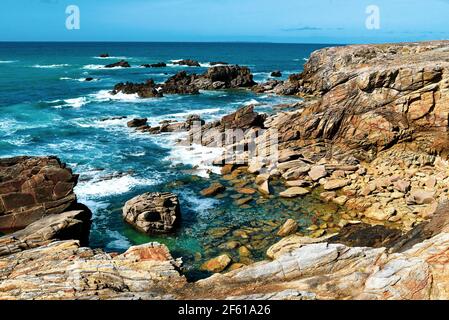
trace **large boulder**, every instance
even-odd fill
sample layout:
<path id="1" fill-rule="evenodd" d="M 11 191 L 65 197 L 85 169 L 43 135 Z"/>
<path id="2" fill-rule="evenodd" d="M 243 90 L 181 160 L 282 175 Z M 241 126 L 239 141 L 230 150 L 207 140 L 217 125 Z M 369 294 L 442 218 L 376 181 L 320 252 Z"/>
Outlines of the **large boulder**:
<path id="1" fill-rule="evenodd" d="M 163 86 L 163 92 L 167 94 L 199 94 L 199 88 L 193 83 L 198 76 L 194 74 L 189 74 L 185 71 L 181 71 L 176 74 L 168 79 Z"/>
<path id="2" fill-rule="evenodd" d="M 173 230 L 177 225 L 180 219 L 180 207 L 178 197 L 171 193 L 145 193 L 134 198 L 128 201 L 123 208 L 123 217 L 125 221 L 133 226 L 140 231 L 150 234 L 155 233 L 167 233 Z"/>
<path id="3" fill-rule="evenodd" d="M 0 230 L 15 230 L 24 228 L 30 224 L 46 216 L 61 213 L 76 205 L 76 197 L 73 191 L 78 179 L 78 175 L 74 175 L 69 167 L 68 169 L 57 157 L 16 157 L 12 158 L 0 159 Z"/>
<path id="4" fill-rule="evenodd" d="M 236 65 L 230 66 L 216 66 L 209 68 L 207 72 L 202 76 L 211 81 L 212 88 L 216 89 L 220 88 L 246 88 L 254 86 L 256 84 L 253 79 L 253 76 L 249 68 Z M 214 83 L 221 83 L 221 86 L 214 85 Z"/>

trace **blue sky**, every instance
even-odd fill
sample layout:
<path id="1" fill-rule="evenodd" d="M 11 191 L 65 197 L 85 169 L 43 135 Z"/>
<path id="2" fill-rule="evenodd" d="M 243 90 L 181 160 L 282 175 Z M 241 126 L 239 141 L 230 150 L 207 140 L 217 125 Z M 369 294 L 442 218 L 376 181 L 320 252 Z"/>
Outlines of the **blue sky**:
<path id="1" fill-rule="evenodd" d="M 0 13 L 0 41 L 247 41 L 313 43 L 357 43 L 411 41 L 449 38 L 449 0 L 272 0 L 95 0 L 2 0 L 2 9 Z M 66 16 L 65 9 L 71 4 L 79 6 L 81 13 L 81 30 L 66 30 L 65 25 Z M 377 5 L 380 10 L 381 26 L 380 30 L 367 30 L 365 26 L 367 16 L 365 12 L 367 5 Z"/>

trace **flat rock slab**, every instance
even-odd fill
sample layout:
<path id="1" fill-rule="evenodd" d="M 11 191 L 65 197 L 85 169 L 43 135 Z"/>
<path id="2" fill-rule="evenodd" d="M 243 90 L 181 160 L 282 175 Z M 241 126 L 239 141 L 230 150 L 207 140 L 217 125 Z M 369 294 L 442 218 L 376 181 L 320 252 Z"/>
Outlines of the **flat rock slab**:
<path id="1" fill-rule="evenodd" d="M 311 192 L 307 189 L 300 187 L 292 187 L 280 193 L 280 196 L 286 198 L 292 198 L 305 195 L 310 193 Z"/>

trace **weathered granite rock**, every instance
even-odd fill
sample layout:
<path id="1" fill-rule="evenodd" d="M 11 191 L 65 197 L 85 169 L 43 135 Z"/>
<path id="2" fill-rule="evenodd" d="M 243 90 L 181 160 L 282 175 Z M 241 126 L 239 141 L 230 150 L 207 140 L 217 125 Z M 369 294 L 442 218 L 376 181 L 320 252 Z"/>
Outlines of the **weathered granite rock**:
<path id="1" fill-rule="evenodd" d="M 178 225 L 180 218 L 180 207 L 178 197 L 171 193 L 146 193 L 128 201 L 123 208 L 123 216 L 125 221 L 141 231 L 147 233 L 166 233 L 171 231 Z"/>
<path id="2" fill-rule="evenodd" d="M 150 243 L 128 249 L 123 255 L 111 255 L 98 250 L 80 247 L 78 241 L 66 241 L 54 242 L 47 245 L 6 256 L 0 258 L 0 300 L 13 300 L 17 299 L 34 300 L 50 299 L 54 300 L 81 299 L 103 300 L 108 299 L 173 299 L 175 292 L 186 285 L 186 279 L 179 274 L 180 261 L 174 260 L 165 246 L 155 243 Z"/>
<path id="3" fill-rule="evenodd" d="M 408 144 L 419 150 L 429 153 L 447 154 L 448 138 L 445 132 L 448 125 L 447 108 L 449 98 L 447 88 L 449 69 L 449 41 L 435 41 L 435 42 L 368 45 L 358 45 L 328 48 L 314 52 L 304 67 L 304 73 L 292 76 L 278 88 L 278 92 L 317 97 L 310 101 L 300 116 L 290 116 L 290 121 L 285 121 L 279 126 L 281 141 L 291 141 L 297 138 L 290 134 L 297 131 L 302 140 L 312 140 L 321 139 L 332 145 L 332 153 L 336 154 L 348 152 L 360 159 L 373 160 L 378 152 L 398 143 Z"/>
<path id="4" fill-rule="evenodd" d="M 198 75 L 194 74 L 189 74 L 185 71 L 182 71 L 171 77 L 164 83 L 163 88 L 163 92 L 169 94 L 199 94 L 199 88 L 193 84 Z"/>
<path id="5" fill-rule="evenodd" d="M 45 245 L 55 240 L 79 240 L 82 245 L 87 245 L 90 231 L 90 221 L 92 214 L 88 208 L 83 206 L 79 206 L 80 210 L 74 211 L 70 211 L 55 215 L 49 215 L 31 224 L 24 229 L 2 237 L 0 237 L 0 256 L 4 256 Z"/>
<path id="6" fill-rule="evenodd" d="M 235 112 L 226 116 L 221 119 L 221 125 L 223 129 L 243 129 L 243 130 L 256 127 L 263 128 L 263 124 L 265 120 L 266 116 L 265 115 L 254 112 L 254 106 L 250 105 L 246 106 L 240 108 Z"/>
<path id="7" fill-rule="evenodd" d="M 13 158 L 0 159 L 0 229 L 7 229 L 11 230 L 24 228 L 30 224 L 48 215 L 59 214 L 65 211 L 70 207 L 76 204 L 76 197 L 73 191 L 78 179 L 77 175 L 72 174 L 72 170 L 68 168 L 55 157 L 17 157 Z"/>

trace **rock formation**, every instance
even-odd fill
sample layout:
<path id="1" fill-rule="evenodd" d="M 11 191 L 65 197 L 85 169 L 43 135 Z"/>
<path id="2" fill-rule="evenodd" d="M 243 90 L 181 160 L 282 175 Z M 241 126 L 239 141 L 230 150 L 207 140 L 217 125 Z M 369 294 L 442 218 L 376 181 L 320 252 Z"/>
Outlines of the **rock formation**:
<path id="1" fill-rule="evenodd" d="M 277 88 L 280 92 L 285 91 L 289 94 L 298 94 L 304 96 L 313 96 L 317 98 L 309 102 L 302 115 L 291 119 L 287 125 L 279 128 L 284 141 L 290 141 L 294 139 L 290 132 L 295 132 L 303 139 L 321 139 L 332 144 L 335 153 L 349 151 L 358 158 L 365 160 L 373 160 L 380 151 L 385 150 L 398 143 L 405 143 L 414 150 L 432 154 L 447 154 L 449 146 L 447 132 L 448 123 L 447 90 L 449 63 L 447 62 L 449 42 L 445 41 L 436 42 L 380 45 L 359 45 L 329 48 L 314 52 L 304 67 L 304 73 L 291 76 L 289 80 Z"/>
<path id="2" fill-rule="evenodd" d="M 200 63 L 197 61 L 189 59 L 183 59 L 185 60 L 174 61 L 173 64 L 178 65 L 185 66 L 196 67 L 200 67 Z"/>
<path id="3" fill-rule="evenodd" d="M 144 83 L 133 83 L 129 82 L 125 83 L 119 83 L 115 85 L 111 93 L 115 95 L 120 92 L 127 94 L 137 94 L 141 98 L 145 98 L 162 97 L 163 95 L 159 86 L 155 84 L 154 80 L 148 80 Z"/>
<path id="4" fill-rule="evenodd" d="M 122 60 L 118 61 L 118 62 L 106 65 L 105 68 L 117 68 L 115 67 L 129 68 L 131 67 L 129 63 L 128 62 L 124 60 Z"/>
<path id="5" fill-rule="evenodd" d="M 125 221 L 141 231 L 147 233 L 164 233 L 172 231 L 178 224 L 180 219 L 180 207 L 178 199 L 176 195 L 169 193 L 146 193 L 128 201 L 123 208 L 123 217 Z"/>
<path id="6" fill-rule="evenodd" d="M 0 159 L 0 229 L 14 230 L 23 228 L 36 221 L 46 216 L 59 214 L 76 205 L 76 197 L 73 191 L 79 177 L 75 174 L 55 157 L 18 157 L 12 158 Z"/>
<path id="7" fill-rule="evenodd" d="M 171 77 L 164 84 L 155 84 L 153 80 L 149 80 L 145 83 L 141 84 L 128 83 L 124 84 L 123 83 L 117 84 L 111 94 L 116 94 L 120 92 L 131 94 L 137 93 L 141 98 L 159 97 L 163 94 L 199 94 L 200 90 L 234 89 L 239 88 L 250 88 L 256 84 L 248 67 L 232 66 L 224 65 L 226 66 L 216 66 L 209 68 L 207 72 L 201 75 L 193 74 L 189 74 L 184 70 Z"/>

